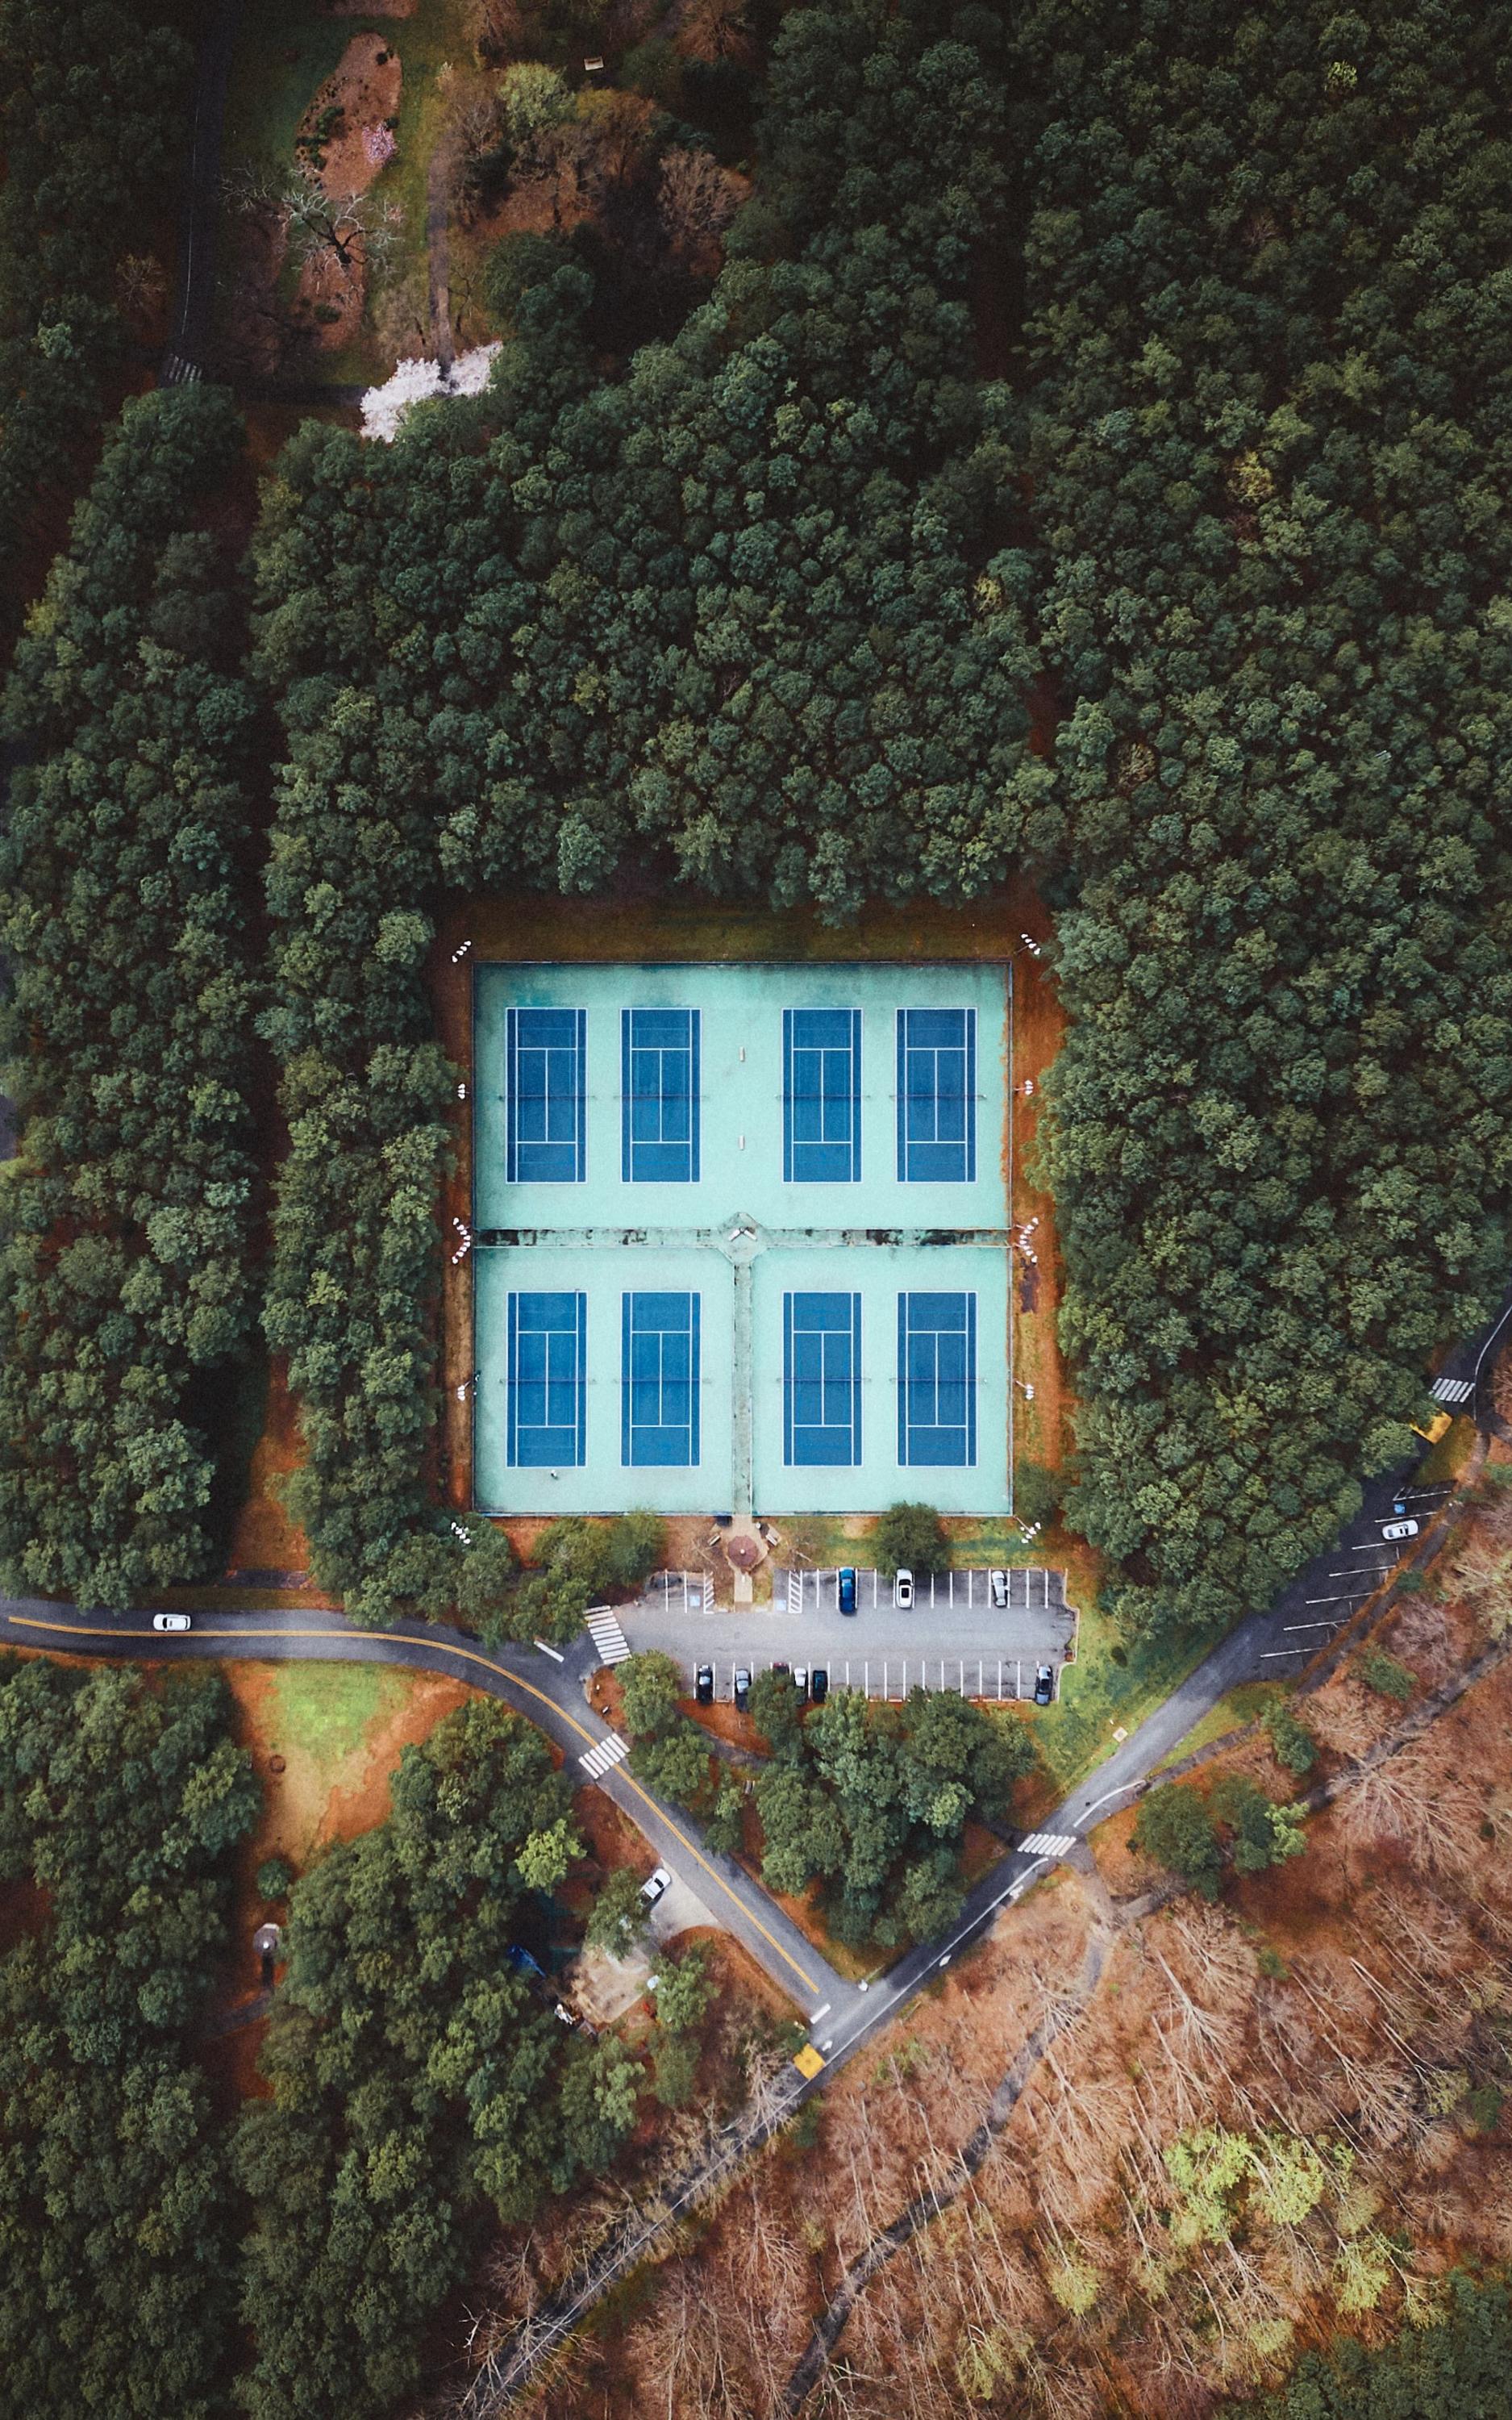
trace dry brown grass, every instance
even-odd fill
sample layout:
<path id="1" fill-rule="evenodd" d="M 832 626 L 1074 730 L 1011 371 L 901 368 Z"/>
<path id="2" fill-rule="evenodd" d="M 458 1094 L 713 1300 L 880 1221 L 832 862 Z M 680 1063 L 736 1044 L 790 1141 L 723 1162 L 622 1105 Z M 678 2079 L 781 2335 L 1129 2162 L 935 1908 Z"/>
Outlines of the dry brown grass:
<path id="1" fill-rule="evenodd" d="M 1370 2338 L 1430 2310 L 1448 2269 L 1512 2253 L 1512 2163 L 1475 2090 L 1512 2073 L 1512 1807 L 1504 1745 L 1512 1716 L 1512 1666 L 1496 1668 L 1424 1734 L 1383 1757 L 1312 1821 L 1306 1855 L 1241 1885 L 1216 1908 L 1187 1899 L 1134 1918 L 1067 1872 L 1022 1904 L 980 1950 L 830 2086 L 815 2147 L 771 2150 L 696 2236 L 662 2264 L 629 2329 L 582 2350 L 570 2387 L 534 2405 L 542 2420 L 769 2420 L 819 2314 L 852 2264 L 918 2195 L 936 2195 L 939 2208 L 870 2279 L 804 2412 L 853 2420 L 941 2420 L 977 2409 L 1063 2420 L 1119 2413 L 1209 2420 L 1222 2399 L 1278 2377 L 1304 2346 L 1343 2326 Z M 1214 2127 L 1248 2138 L 1253 2164 L 1230 2194 L 1234 2220 L 1203 2238 L 1166 2158 L 1174 2142 Z M 1403 1714 L 1346 1670 L 1308 1703 L 1330 1772 L 1383 1742 Z M 1431 1685 L 1482 1640 L 1459 1606 L 1409 1601 L 1382 1640 Z M 963 2188 L 955 2159 L 1026 2040 L 1042 2025 L 1052 2038 L 980 2173 Z M 1317 2197 L 1260 2203 L 1247 2197 L 1317 2156 Z M 1115 1928 L 1096 1990 L 1079 1999 L 1089 1942 Z M 1149 1871 L 1119 1849 L 1123 1884 Z"/>

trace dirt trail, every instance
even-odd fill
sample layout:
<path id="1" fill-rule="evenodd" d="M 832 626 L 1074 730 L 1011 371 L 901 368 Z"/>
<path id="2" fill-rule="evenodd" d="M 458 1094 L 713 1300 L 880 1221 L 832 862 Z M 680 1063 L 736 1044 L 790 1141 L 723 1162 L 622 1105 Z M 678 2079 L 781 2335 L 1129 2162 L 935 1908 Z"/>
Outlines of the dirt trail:
<path id="1" fill-rule="evenodd" d="M 439 141 L 427 167 L 426 240 L 429 308 L 434 353 L 443 371 L 450 370 L 455 357 L 455 341 L 450 311 L 449 267 L 449 196 L 454 160 L 448 143 Z"/>

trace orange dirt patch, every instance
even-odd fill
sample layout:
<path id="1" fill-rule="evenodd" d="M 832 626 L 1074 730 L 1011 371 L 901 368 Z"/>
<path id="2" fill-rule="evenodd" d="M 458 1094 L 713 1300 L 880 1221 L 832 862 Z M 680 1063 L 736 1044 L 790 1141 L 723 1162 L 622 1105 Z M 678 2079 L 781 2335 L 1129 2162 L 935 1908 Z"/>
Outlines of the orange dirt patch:
<path id="1" fill-rule="evenodd" d="M 252 1872 L 265 1858 L 283 1855 L 298 1868 L 332 1840 L 353 1838 L 385 1819 L 390 1807 L 390 1783 L 406 1744 L 425 1739 L 438 1722 L 474 1695 L 467 1683 L 440 1675 L 404 1672 L 404 1700 L 378 1722 L 334 1777 L 324 1774 L 315 1759 L 283 1737 L 270 1668 L 259 1663 L 229 1662 L 223 1668 L 240 1712 L 242 1742 L 249 1746 L 264 1794 L 264 1815 L 246 1854 Z M 284 1770 L 274 1774 L 270 1762 L 276 1754 L 284 1758 Z"/>
<path id="2" fill-rule="evenodd" d="M 302 1529 L 292 1520 L 284 1503 L 279 1482 L 302 1464 L 303 1444 L 299 1423 L 299 1407 L 287 1386 L 286 1362 L 281 1355 L 271 1364 L 264 1428 L 251 1459 L 247 1496 L 235 1525 L 229 1559 L 230 1571 L 305 1571 L 309 1564 L 309 1545 Z"/>
<path id="3" fill-rule="evenodd" d="M 229 365 L 239 374 L 254 378 L 275 376 L 283 364 L 289 340 L 289 329 L 278 299 L 279 283 L 287 251 L 287 227 L 281 211 L 265 204 L 239 212 L 227 318 Z"/>
<path id="4" fill-rule="evenodd" d="M 1071 1448 L 1071 1400 L 1057 1338 L 1057 1314 L 1063 1288 L 1053 1197 L 1034 1181 L 1043 1080 L 1060 1047 L 1067 1023 L 1059 995 L 1041 960 L 1022 950 L 1014 963 L 1014 1080 L 1017 1087 L 1032 1081 L 1034 1094 L 1012 1101 L 1012 1219 L 1022 1227 L 1038 1218 L 1029 1240 L 1036 1261 L 1014 1256 L 1014 1376 L 1034 1388 L 1033 1399 L 1015 1389 L 1013 1421 L 1016 1454 L 1057 1469 Z M 1026 909 L 1024 930 L 1041 942 L 1049 934 L 1050 919 L 1035 901 Z"/>
<path id="5" fill-rule="evenodd" d="M 50 1892 L 24 1877 L 0 1888 L 0 1955 L 8 1952 L 25 1937 L 39 1933 L 46 1922 L 50 1908 Z"/>
<path id="6" fill-rule="evenodd" d="M 731 1700 L 719 1700 L 708 1706 L 700 1706 L 693 1700 L 682 1700 L 683 1709 L 707 1731 L 735 1746 L 757 1753 L 764 1753 L 765 1743 L 749 1714 L 739 1712 Z"/>
<path id="7" fill-rule="evenodd" d="M 344 259 L 333 252 L 323 252 L 304 264 L 300 274 L 292 304 L 293 316 L 306 340 L 318 351 L 336 350 L 354 341 L 362 324 L 367 291 L 366 250 L 360 235 L 352 240 L 348 256 Z"/>
<path id="8" fill-rule="evenodd" d="M 649 1872 L 654 1860 L 644 1838 L 611 1798 L 594 1785 L 586 1785 L 576 1792 L 573 1803 L 574 1820 L 594 1863 L 604 1874 L 626 1865 Z"/>
<path id="9" fill-rule="evenodd" d="M 327 194 L 335 199 L 366 192 L 393 153 L 386 121 L 398 116 L 402 84 L 402 62 L 381 33 L 368 32 L 354 36 L 334 70 L 316 90 L 301 119 L 298 134 L 306 156 L 321 159 L 320 181 Z M 333 111 L 341 112 L 327 132 L 320 132 L 321 123 Z"/>

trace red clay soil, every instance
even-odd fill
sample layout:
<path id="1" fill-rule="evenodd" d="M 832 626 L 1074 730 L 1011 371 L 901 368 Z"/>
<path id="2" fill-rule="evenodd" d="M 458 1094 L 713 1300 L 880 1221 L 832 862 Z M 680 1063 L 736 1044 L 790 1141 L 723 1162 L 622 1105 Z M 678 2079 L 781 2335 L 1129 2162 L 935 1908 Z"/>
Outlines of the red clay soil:
<path id="1" fill-rule="evenodd" d="M 1060 1048 L 1067 1022 L 1059 995 L 1041 960 L 1024 950 L 1014 961 L 1014 1075 L 1017 1085 L 1032 1079 L 1035 1094 L 1013 1102 L 1013 1197 L 1010 1216 L 1022 1226 L 1038 1218 L 1030 1242 L 1037 1258 L 1032 1264 L 1015 1256 L 1014 1375 L 1035 1387 L 1032 1403 L 1018 1391 L 1014 1410 L 1016 1442 L 1019 1455 L 1056 1469 L 1071 1449 L 1071 1398 L 1058 1348 L 1056 1322 L 1063 1283 L 1052 1198 L 1032 1177 L 1045 1074 Z M 1050 922 L 1036 902 L 1024 925 L 1034 939 L 1044 939 Z"/>
<path id="2" fill-rule="evenodd" d="M 601 1790 L 591 1784 L 577 1790 L 573 1802 L 573 1819 L 593 1860 L 604 1875 L 625 1866 L 648 1870 L 652 1859 L 643 1837 L 619 1807 Z"/>
<path id="3" fill-rule="evenodd" d="M 204 2039 L 195 2045 L 197 2060 L 210 2085 L 217 2114 L 224 2123 L 233 2118 L 241 2103 L 253 2098 L 270 2099 L 272 2089 L 258 2069 L 257 2060 L 268 2029 L 265 2016 L 235 2031 Z"/>
<path id="4" fill-rule="evenodd" d="M 326 194 L 337 199 L 367 191 L 379 174 L 389 155 L 378 138 L 388 120 L 399 115 L 402 81 L 402 63 L 382 33 L 365 32 L 354 36 L 334 70 L 318 87 L 302 115 L 298 132 L 307 154 L 310 143 L 316 143 L 324 164 L 318 173 Z M 320 135 L 317 129 L 324 112 L 334 107 L 343 115 L 332 132 Z"/>

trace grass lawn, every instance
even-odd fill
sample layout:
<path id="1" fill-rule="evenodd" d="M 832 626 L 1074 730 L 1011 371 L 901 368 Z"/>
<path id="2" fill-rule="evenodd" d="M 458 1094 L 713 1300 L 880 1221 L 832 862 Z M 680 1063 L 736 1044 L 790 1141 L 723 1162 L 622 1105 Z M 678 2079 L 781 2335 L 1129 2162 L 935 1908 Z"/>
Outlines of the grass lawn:
<path id="1" fill-rule="evenodd" d="M 286 1757 L 291 1753 L 307 1758 L 323 1778 L 330 1778 L 356 1753 L 376 1723 L 395 1712 L 407 1695 L 407 1674 L 379 1665 L 301 1662 L 270 1668 L 269 1737 Z"/>
<path id="2" fill-rule="evenodd" d="M 1426 1457 L 1415 1476 L 1415 1483 L 1425 1485 L 1458 1482 L 1473 1451 L 1477 1432 L 1473 1419 L 1460 1417 L 1453 1419 L 1449 1428 Z"/>
<path id="3" fill-rule="evenodd" d="M 1091 1591 L 1079 1597 L 1069 1588 L 1072 1599 L 1081 1606 L 1077 1661 L 1063 1669 L 1059 1700 L 1033 1716 L 1033 1735 L 1042 1762 L 1061 1794 L 1081 1779 L 1114 1749 L 1116 1729 L 1134 1730 L 1211 1650 L 1221 1634 L 1182 1632 L 1125 1643 L 1102 1613 Z"/>

